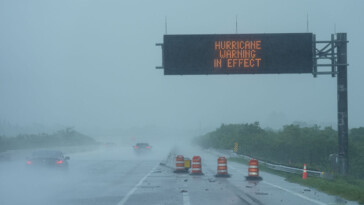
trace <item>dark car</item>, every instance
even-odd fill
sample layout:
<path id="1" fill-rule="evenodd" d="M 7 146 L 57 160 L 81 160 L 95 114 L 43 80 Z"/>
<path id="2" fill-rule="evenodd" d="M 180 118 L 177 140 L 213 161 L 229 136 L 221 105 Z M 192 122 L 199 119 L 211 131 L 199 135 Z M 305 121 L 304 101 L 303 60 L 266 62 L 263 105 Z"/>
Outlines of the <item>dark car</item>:
<path id="1" fill-rule="evenodd" d="M 149 151 L 151 150 L 151 146 L 147 143 L 137 143 L 137 144 L 133 146 L 135 152 L 139 153 L 143 153 L 144 152 Z"/>
<path id="2" fill-rule="evenodd" d="M 34 151 L 31 156 L 27 159 L 26 163 L 28 167 L 42 167 L 57 168 L 65 170 L 69 169 L 68 168 L 68 161 L 71 157 L 66 156 L 65 157 L 61 151 L 47 150 L 40 150 L 38 151 Z"/>

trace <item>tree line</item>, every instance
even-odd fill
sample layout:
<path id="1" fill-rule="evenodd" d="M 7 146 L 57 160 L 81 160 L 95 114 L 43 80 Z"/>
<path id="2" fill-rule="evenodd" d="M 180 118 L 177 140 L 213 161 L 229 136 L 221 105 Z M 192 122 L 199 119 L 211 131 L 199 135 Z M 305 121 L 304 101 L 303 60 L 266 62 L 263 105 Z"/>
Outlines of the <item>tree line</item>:
<path id="1" fill-rule="evenodd" d="M 331 172 L 335 172 L 335 156 L 338 150 L 338 132 L 331 127 L 326 127 L 322 128 L 316 125 L 309 127 L 304 127 L 294 124 L 283 126 L 283 128 L 277 131 L 269 129 L 264 129 L 260 127 L 259 122 L 254 123 L 238 124 L 223 124 L 216 130 L 196 138 L 195 142 L 204 148 L 233 149 L 235 143 L 239 144 L 238 153 L 246 155 L 269 162 L 302 168 L 304 163 L 308 165 L 310 169 Z M 356 177 L 364 178 L 364 142 L 364 127 L 350 129 L 349 135 L 349 174 Z"/>
<path id="2" fill-rule="evenodd" d="M 56 146 L 72 146 L 81 145 L 96 144 L 97 142 L 92 138 L 81 133 L 80 133 L 72 128 L 66 128 L 51 134 L 42 133 L 40 134 L 22 134 L 15 136 L 17 137 L 12 137 L 0 136 L 0 152 L 17 149 L 23 149 L 38 148 Z"/>

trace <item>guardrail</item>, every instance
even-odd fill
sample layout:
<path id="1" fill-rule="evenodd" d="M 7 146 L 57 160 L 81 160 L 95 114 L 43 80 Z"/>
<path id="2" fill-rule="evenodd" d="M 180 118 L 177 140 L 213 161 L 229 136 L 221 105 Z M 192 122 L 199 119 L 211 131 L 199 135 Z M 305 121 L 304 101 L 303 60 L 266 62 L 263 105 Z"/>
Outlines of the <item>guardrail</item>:
<path id="1" fill-rule="evenodd" d="M 262 164 L 263 164 L 269 168 L 275 170 L 285 172 L 297 174 L 301 174 L 303 173 L 303 169 L 302 169 L 291 167 L 280 165 L 273 164 L 261 161 L 261 160 L 258 161 Z M 307 170 L 307 173 L 309 176 L 322 177 L 323 174 L 324 176 L 324 172 L 309 170 Z"/>
<path id="2" fill-rule="evenodd" d="M 175 168 L 175 161 L 176 155 L 174 151 L 171 151 L 165 160 L 161 161 L 160 164 L 161 165 L 163 165 L 169 167 L 173 169 Z"/>
<path id="3" fill-rule="evenodd" d="M 267 168 L 278 171 L 286 172 L 288 173 L 301 174 L 303 173 L 303 169 L 281 165 L 269 163 L 261 160 L 258 160 L 260 164 L 262 164 L 266 166 Z M 248 160 L 252 159 L 251 157 L 244 155 L 234 153 L 232 150 L 215 150 L 217 149 L 213 150 L 220 154 L 230 157 L 240 157 L 245 159 Z M 332 175 L 324 172 L 317 171 L 311 170 L 307 170 L 307 174 L 310 176 L 326 178 L 332 178 Z"/>

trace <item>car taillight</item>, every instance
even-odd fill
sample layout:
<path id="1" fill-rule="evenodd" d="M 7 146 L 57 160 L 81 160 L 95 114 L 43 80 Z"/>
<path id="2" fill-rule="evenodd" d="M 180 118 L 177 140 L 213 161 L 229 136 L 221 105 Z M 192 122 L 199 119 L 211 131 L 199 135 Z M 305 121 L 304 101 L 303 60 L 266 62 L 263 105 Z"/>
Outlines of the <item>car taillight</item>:
<path id="1" fill-rule="evenodd" d="M 152 148 L 149 146 L 145 147 L 148 148 Z"/>
<path id="2" fill-rule="evenodd" d="M 28 161 L 25 163 L 29 165 L 33 163 L 32 162 L 28 160 Z"/>
<path id="3" fill-rule="evenodd" d="M 64 161 L 60 160 L 55 163 L 59 164 L 62 164 L 63 162 Z"/>

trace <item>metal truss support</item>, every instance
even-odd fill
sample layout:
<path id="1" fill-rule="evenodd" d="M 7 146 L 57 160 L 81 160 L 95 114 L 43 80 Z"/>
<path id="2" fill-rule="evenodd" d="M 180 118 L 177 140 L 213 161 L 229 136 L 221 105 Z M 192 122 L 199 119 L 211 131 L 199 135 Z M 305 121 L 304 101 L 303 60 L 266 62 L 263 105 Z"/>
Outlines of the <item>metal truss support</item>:
<path id="1" fill-rule="evenodd" d="M 313 37 L 313 44 L 314 52 L 313 50 L 314 56 L 314 60 L 313 58 L 314 64 L 313 73 L 314 77 L 317 77 L 317 75 L 325 75 L 329 74 L 333 77 L 335 77 L 337 73 L 337 52 L 335 52 L 337 49 L 337 43 L 338 41 L 334 39 L 334 34 L 331 35 L 331 40 L 329 41 L 316 41 L 316 38 L 314 34 Z M 318 71 L 318 67 L 330 67 L 331 69 L 332 70 Z"/>
<path id="2" fill-rule="evenodd" d="M 162 66 L 157 66 L 156 69 L 163 69 L 164 68 L 163 61 L 164 63 L 163 58 L 163 43 L 156 43 L 156 46 L 160 46 L 162 50 Z"/>

